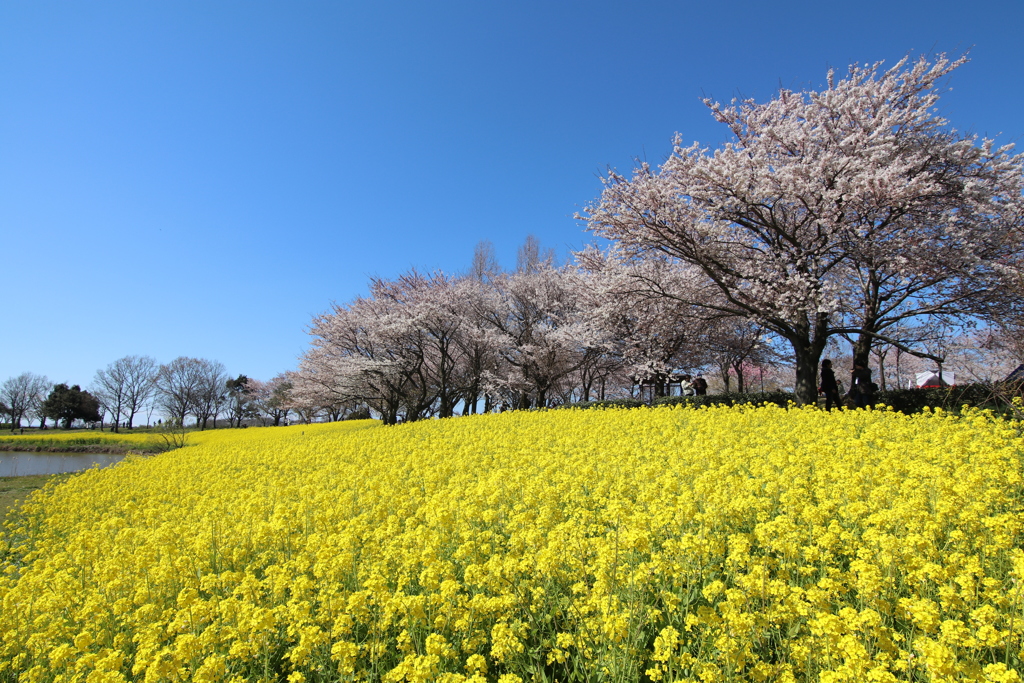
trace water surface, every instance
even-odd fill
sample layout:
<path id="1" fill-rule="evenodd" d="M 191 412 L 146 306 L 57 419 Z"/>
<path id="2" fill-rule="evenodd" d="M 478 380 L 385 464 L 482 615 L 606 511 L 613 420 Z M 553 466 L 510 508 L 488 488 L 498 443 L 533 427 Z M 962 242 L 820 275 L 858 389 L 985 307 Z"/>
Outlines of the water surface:
<path id="1" fill-rule="evenodd" d="M 114 454 L 68 453 L 22 452 L 10 452 L 0 451 L 0 476 L 6 477 L 45 474 L 56 474 L 79 471 L 90 468 L 95 464 L 104 467 L 120 462 L 126 456 Z"/>

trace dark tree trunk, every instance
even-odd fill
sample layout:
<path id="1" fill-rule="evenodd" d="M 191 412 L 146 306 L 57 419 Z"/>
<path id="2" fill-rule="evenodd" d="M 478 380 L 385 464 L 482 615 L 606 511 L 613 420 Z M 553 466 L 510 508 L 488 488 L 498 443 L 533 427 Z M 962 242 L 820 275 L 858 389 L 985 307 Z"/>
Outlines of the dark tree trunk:
<path id="1" fill-rule="evenodd" d="M 733 368 L 736 374 L 737 382 L 737 393 L 744 393 L 745 389 L 745 377 L 744 377 L 742 361 L 734 363 Z"/>
<path id="2" fill-rule="evenodd" d="M 439 418 L 445 418 L 452 417 L 454 413 L 454 408 L 455 402 L 452 397 L 446 392 L 440 397 Z"/>
<path id="3" fill-rule="evenodd" d="M 879 295 L 880 288 L 878 272 L 873 268 L 868 268 L 866 275 L 864 298 L 864 308 L 862 312 L 861 329 L 866 331 L 860 333 L 853 345 L 853 366 L 861 365 L 865 368 L 869 367 L 870 354 L 874 336 L 870 333 L 879 331 L 878 321 L 880 300 Z"/>
<path id="4" fill-rule="evenodd" d="M 665 396 L 665 384 L 664 377 L 659 374 L 654 379 L 654 383 L 653 387 L 654 391 L 654 397 L 661 397 Z"/>
<path id="5" fill-rule="evenodd" d="M 818 367 L 824 347 L 824 339 L 820 336 L 818 341 L 805 345 L 793 344 L 796 368 L 795 388 L 795 398 L 798 405 L 815 405 L 818 397 Z"/>
<path id="6" fill-rule="evenodd" d="M 869 367 L 870 354 L 873 338 L 870 334 L 860 333 L 853 345 L 853 366 L 861 365 L 864 367 Z"/>

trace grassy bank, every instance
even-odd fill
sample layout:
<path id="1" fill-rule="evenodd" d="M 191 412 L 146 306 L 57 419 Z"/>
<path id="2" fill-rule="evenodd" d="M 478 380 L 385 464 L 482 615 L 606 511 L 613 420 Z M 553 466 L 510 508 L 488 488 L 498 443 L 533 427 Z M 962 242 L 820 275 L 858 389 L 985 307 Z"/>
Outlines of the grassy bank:
<path id="1" fill-rule="evenodd" d="M 165 444 L 156 431 L 129 431 L 118 433 L 89 430 L 71 430 L 65 431 L 55 430 L 33 430 L 18 434 L 0 433 L 0 451 L 91 453 L 125 454 L 130 453 L 156 453 L 167 449 Z"/>
<path id="2" fill-rule="evenodd" d="M 70 473 L 52 475 L 48 474 L 11 477 L 0 477 L 0 521 L 4 520 L 10 512 L 27 499 L 31 493 L 44 487 L 46 483 L 50 481 L 61 482 L 70 477 Z"/>

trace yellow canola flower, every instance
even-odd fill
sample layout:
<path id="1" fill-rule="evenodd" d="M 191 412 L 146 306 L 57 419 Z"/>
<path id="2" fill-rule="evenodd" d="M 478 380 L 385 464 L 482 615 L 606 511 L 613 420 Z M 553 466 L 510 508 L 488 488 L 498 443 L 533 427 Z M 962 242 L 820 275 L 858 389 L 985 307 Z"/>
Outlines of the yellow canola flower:
<path id="1" fill-rule="evenodd" d="M 95 429 L 76 429 L 66 430 L 55 428 L 44 430 L 33 430 L 27 433 L 18 433 L 8 432 L 0 433 L 0 443 L 17 445 L 21 443 L 27 443 L 70 447 L 78 445 L 130 444 L 137 443 L 145 444 L 154 443 L 161 443 L 158 434 L 151 428 L 141 427 L 133 430 L 124 429 L 119 432 Z"/>
<path id="2" fill-rule="evenodd" d="M 1024 490 L 1021 427 L 974 410 L 960 417 L 937 411 L 911 417 L 892 412 L 741 408 L 518 412 L 382 427 L 371 421 L 196 433 L 183 449 L 77 475 L 36 495 L 7 526 L 0 546 L 0 680 L 39 681 L 567 681 L 1020 681 L 1024 625 Z"/>

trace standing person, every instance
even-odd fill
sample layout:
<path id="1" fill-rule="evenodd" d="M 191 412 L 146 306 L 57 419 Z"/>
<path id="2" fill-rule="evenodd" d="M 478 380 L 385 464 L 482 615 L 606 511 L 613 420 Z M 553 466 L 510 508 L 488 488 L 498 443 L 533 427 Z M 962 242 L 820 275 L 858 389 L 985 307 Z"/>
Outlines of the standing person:
<path id="1" fill-rule="evenodd" d="M 850 395 L 854 402 L 854 407 L 861 408 L 867 407 L 871 397 L 872 392 L 871 388 L 872 382 L 870 369 L 861 363 L 856 363 L 851 374 L 851 380 Z"/>
<path id="2" fill-rule="evenodd" d="M 825 406 L 826 410 L 832 410 L 833 407 L 840 407 L 842 404 L 838 384 L 832 368 L 832 362 L 828 358 L 821 361 L 821 379 L 819 391 L 825 398 Z"/>
<path id="3" fill-rule="evenodd" d="M 708 387 L 706 379 L 699 373 L 693 381 L 693 387 L 695 392 L 697 396 L 702 396 L 707 394 L 707 389 Z"/>
<path id="4" fill-rule="evenodd" d="M 685 374 L 681 377 L 680 384 L 680 392 L 682 396 L 694 396 L 694 386 L 691 381 L 691 377 L 689 374 Z"/>

